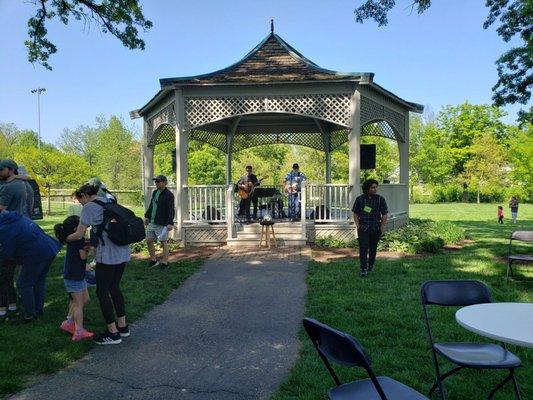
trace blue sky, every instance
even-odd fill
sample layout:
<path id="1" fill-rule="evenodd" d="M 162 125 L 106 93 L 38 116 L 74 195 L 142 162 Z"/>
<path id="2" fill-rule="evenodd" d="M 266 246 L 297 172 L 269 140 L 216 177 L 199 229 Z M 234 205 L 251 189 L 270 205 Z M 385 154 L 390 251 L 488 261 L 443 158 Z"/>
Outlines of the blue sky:
<path id="1" fill-rule="evenodd" d="M 356 23 L 352 11 L 364 0 L 296 1 L 279 0 L 257 1 L 249 0 L 203 1 L 141 0 L 146 17 L 154 23 L 154 27 L 144 35 L 146 51 L 132 51 L 125 48 L 113 36 L 101 34 L 95 26 L 85 27 L 82 22 L 72 20 L 67 27 L 57 21 L 48 25 L 49 37 L 59 50 L 50 60 L 53 71 L 28 63 L 24 41 L 27 35 L 27 21 L 34 11 L 32 3 L 15 0 L 0 0 L 0 122 L 12 122 L 22 129 L 37 129 L 37 100 L 30 90 L 39 86 L 48 89 L 41 99 L 41 130 L 43 140 L 54 144 L 64 128 L 74 128 L 79 125 L 94 125 L 97 115 L 118 115 L 137 130 L 141 129 L 140 120 L 130 121 L 128 112 L 145 104 L 159 90 L 159 78 L 202 74 L 228 66 L 241 58 L 261 41 L 270 32 L 270 19 L 274 17 L 276 33 L 307 57 L 322 67 L 339 71 L 374 72 L 376 82 L 404 99 L 427 105 L 436 115 L 443 105 L 464 103 L 491 103 L 491 88 L 497 80 L 495 61 L 509 46 L 498 37 L 494 29 L 484 30 L 482 26 L 488 12 L 483 0 L 456 0 L 436 1 L 426 13 L 419 15 L 409 9 L 410 0 L 397 0 L 399 6 L 390 15 L 389 26 L 378 28 L 374 22 Z M 514 122 L 519 106 L 505 108 L 509 113 L 506 122 Z"/>

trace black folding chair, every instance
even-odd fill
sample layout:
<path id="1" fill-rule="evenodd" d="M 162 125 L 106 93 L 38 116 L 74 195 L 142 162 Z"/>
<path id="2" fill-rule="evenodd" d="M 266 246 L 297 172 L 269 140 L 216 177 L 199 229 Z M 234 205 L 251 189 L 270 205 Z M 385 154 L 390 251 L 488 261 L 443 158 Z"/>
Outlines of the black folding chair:
<path id="1" fill-rule="evenodd" d="M 421 299 L 429 343 L 431 347 L 436 374 L 436 381 L 429 391 L 429 397 L 438 386 L 442 400 L 446 398 L 443 384 L 443 380 L 464 368 L 481 369 L 509 369 L 509 374 L 491 390 L 488 399 L 492 398 L 496 391 L 502 387 L 508 382 L 512 380 L 516 399 L 521 399 L 519 388 L 513 371 L 522 364 L 520 359 L 506 349 L 504 345 L 462 342 L 456 343 L 435 343 L 431 329 L 428 314 L 428 305 L 445 306 L 464 306 L 493 302 L 488 288 L 482 282 L 471 280 L 449 280 L 447 281 L 429 281 L 424 283 L 421 288 Z M 456 365 L 456 367 L 441 375 L 438 359 L 438 355 Z"/>
<path id="2" fill-rule="evenodd" d="M 533 255 L 525 254 L 512 254 L 512 244 L 514 240 L 525 242 L 533 242 L 533 231 L 513 231 L 510 237 L 508 257 L 507 279 L 508 281 L 510 276 L 514 276 L 512 268 L 512 264 L 516 261 L 520 262 L 529 263 L 533 262 Z"/>
<path id="3" fill-rule="evenodd" d="M 329 399 L 334 400 L 428 400 L 426 397 L 409 387 L 388 377 L 376 377 L 371 367 L 371 362 L 361 345 L 355 338 L 343 332 L 334 329 L 313 319 L 305 318 L 302 323 L 308 335 L 337 386 L 328 391 Z M 341 384 L 331 365 L 330 361 L 346 367 L 360 367 L 365 369 L 369 378 Z"/>

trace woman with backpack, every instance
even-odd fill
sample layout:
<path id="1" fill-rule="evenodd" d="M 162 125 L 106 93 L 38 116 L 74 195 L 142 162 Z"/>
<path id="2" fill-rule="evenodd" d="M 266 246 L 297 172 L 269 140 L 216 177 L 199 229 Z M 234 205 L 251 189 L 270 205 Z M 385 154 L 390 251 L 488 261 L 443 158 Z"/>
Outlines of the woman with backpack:
<path id="1" fill-rule="evenodd" d="M 95 268 L 96 280 L 96 292 L 104 319 L 107 325 L 106 331 L 99 335 L 95 335 L 93 339 L 96 343 L 104 345 L 121 343 L 123 337 L 129 336 L 129 329 L 126 320 L 126 315 L 123 295 L 120 288 L 120 283 L 127 263 L 131 257 L 129 245 L 118 245 L 110 239 L 106 229 L 102 229 L 105 223 L 104 209 L 107 203 L 111 204 L 112 200 L 97 196 L 99 186 L 84 184 L 74 194 L 83 207 L 80 217 L 80 222 L 75 232 L 66 237 L 67 242 L 81 240 L 87 228 L 91 227 L 91 237 L 95 237 L 99 240 L 96 249 L 96 264 Z"/>

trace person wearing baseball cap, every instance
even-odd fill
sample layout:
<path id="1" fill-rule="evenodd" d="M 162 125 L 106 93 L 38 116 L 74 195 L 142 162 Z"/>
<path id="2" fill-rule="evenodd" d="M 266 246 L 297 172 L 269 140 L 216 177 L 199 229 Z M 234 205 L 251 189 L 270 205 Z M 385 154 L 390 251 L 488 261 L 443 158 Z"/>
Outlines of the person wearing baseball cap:
<path id="1" fill-rule="evenodd" d="M 166 176 L 162 175 L 157 175 L 153 180 L 157 189 L 153 192 L 149 207 L 144 216 L 146 228 L 146 239 L 150 257 L 149 267 L 154 267 L 158 265 L 162 268 L 168 267 L 168 257 L 169 253 L 168 244 L 168 232 L 173 229 L 175 211 L 174 196 L 166 187 L 168 181 Z M 156 259 L 155 244 L 158 239 L 163 249 L 162 257 L 160 262 Z"/>
<path id="2" fill-rule="evenodd" d="M 22 177 L 18 176 L 18 164 L 14 161 L 10 159 L 4 159 L 0 161 L 0 211 L 15 211 L 27 217 L 31 216 L 30 215 L 29 203 L 33 204 L 33 191 L 27 181 L 27 177 Z M 15 260 L 3 259 L 0 263 L 0 318 L 6 317 L 8 311 L 16 311 L 16 292 L 14 286 L 14 276 L 16 265 Z"/>
<path id="3" fill-rule="evenodd" d="M 286 174 L 284 181 L 285 181 L 285 191 L 288 196 L 288 215 L 291 222 L 295 220 L 299 220 L 301 215 L 299 196 L 299 192 L 301 192 L 301 184 L 307 179 L 304 173 L 300 172 L 298 163 L 294 163 L 290 172 Z"/>

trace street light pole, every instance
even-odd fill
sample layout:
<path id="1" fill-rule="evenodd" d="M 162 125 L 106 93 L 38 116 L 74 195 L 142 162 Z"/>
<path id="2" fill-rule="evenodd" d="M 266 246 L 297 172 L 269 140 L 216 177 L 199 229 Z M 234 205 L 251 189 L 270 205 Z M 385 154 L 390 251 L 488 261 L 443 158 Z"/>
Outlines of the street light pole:
<path id="1" fill-rule="evenodd" d="M 31 90 L 31 93 L 37 93 L 38 101 L 38 147 L 40 150 L 41 146 L 41 133 L 40 114 L 40 97 L 41 93 L 45 92 L 47 90 L 44 88 L 39 87 L 36 89 Z"/>

